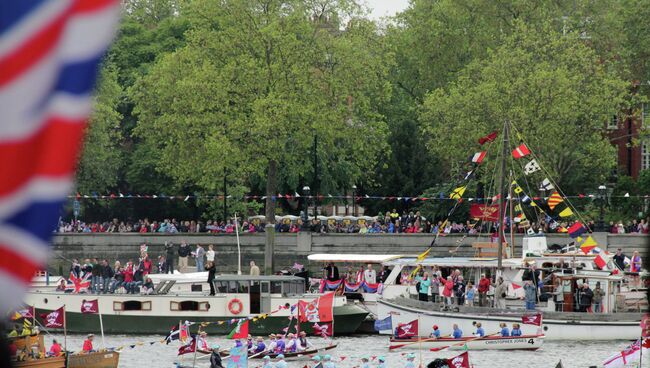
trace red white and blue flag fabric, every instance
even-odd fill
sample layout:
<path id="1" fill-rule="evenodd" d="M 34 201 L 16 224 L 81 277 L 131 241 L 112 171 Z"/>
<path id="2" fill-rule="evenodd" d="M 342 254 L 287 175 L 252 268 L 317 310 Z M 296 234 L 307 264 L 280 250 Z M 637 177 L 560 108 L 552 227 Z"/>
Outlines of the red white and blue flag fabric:
<path id="1" fill-rule="evenodd" d="M 100 61 L 112 39 L 115 27 L 119 18 L 120 6 L 117 0 L 0 0 L 0 109 L 2 116 L 0 123 L 0 179 L 0 296 L 0 311 L 3 315 L 20 305 L 23 293 L 35 271 L 45 266 L 49 253 L 49 240 L 57 222 L 61 205 L 72 187 L 72 179 L 86 123 L 92 108 L 92 95 Z"/>
<path id="2" fill-rule="evenodd" d="M 68 280 L 66 280 L 66 292 L 76 293 L 80 293 L 87 292 L 89 287 L 91 283 L 90 279 L 92 274 L 87 274 L 82 277 L 76 276 L 75 272 L 71 272 Z"/>

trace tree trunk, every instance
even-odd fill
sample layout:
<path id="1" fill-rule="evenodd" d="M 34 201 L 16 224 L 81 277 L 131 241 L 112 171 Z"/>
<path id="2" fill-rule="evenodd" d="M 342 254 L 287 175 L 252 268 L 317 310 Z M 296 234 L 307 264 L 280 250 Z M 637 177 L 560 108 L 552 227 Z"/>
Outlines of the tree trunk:
<path id="1" fill-rule="evenodd" d="M 268 164 L 268 172 L 266 188 L 266 193 L 265 214 L 266 218 L 265 237 L 265 247 L 264 270 L 264 275 L 272 275 L 274 267 L 273 262 L 275 231 L 275 211 L 276 201 L 275 197 L 277 194 L 276 188 L 277 172 L 277 161 L 271 160 Z"/>

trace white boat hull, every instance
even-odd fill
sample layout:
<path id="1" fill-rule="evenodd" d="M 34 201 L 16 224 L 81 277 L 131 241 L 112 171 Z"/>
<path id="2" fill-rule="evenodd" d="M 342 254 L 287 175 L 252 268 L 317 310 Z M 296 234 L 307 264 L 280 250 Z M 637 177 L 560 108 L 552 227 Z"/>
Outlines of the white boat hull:
<path id="1" fill-rule="evenodd" d="M 391 301 L 380 299 L 377 304 L 378 310 L 378 318 L 383 319 L 392 314 L 393 327 L 400 323 L 406 323 L 420 319 L 418 335 L 428 337 L 434 324 L 438 325 L 443 335 L 451 333 L 453 323 L 458 325 L 465 335 L 475 332 L 475 323 L 480 322 L 487 335 L 499 332 L 499 323 L 506 323 L 510 329 L 513 323 L 520 323 L 523 335 L 534 335 L 541 334 L 545 335 L 545 340 L 628 340 L 637 339 L 641 332 L 640 325 L 640 318 L 636 320 L 608 320 L 604 314 L 602 320 L 566 320 L 543 318 L 543 327 L 521 324 L 521 312 L 494 314 L 485 314 L 445 311 L 436 311 L 417 308 L 404 305 Z M 392 331 L 382 331 L 382 333 L 388 334 Z"/>
<path id="2" fill-rule="evenodd" d="M 544 335 L 532 335 L 528 336 L 512 337 L 489 336 L 479 339 L 469 338 L 465 338 L 465 343 L 460 340 L 448 338 L 444 338 L 433 340 L 425 338 L 421 338 L 421 342 L 415 339 L 392 339 L 390 345 L 395 346 L 401 350 L 434 349 L 444 349 L 449 347 L 449 350 L 464 350 L 466 345 L 468 350 L 537 350 L 543 345 L 544 339 Z M 408 345 L 398 347 L 405 344 Z"/>

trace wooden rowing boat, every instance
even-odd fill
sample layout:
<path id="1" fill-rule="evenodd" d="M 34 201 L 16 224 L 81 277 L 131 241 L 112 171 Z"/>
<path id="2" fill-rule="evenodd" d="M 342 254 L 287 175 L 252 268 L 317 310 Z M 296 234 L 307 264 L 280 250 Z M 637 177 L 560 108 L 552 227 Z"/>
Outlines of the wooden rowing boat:
<path id="1" fill-rule="evenodd" d="M 119 363 L 119 353 L 115 351 L 102 351 L 98 352 L 72 354 L 68 356 L 68 368 L 117 368 Z"/>
<path id="2" fill-rule="evenodd" d="M 487 336 L 478 339 L 474 336 L 464 337 L 460 339 L 449 338 L 445 337 L 437 339 L 433 339 L 424 337 L 408 339 L 404 339 L 390 338 L 390 346 L 403 345 L 402 348 L 413 349 L 443 349 L 449 346 L 449 350 L 464 350 L 466 345 L 468 350 L 537 350 L 543 345 L 544 339 L 544 335 L 525 335 L 516 337 Z M 466 344 L 462 343 L 466 340 Z"/>
<path id="3" fill-rule="evenodd" d="M 285 360 L 297 360 L 306 359 L 318 354 L 321 354 L 325 352 L 330 352 L 336 348 L 338 344 L 333 344 L 321 348 L 317 348 L 294 353 L 290 352 L 283 353 Z M 274 359 L 277 357 L 278 353 L 261 354 L 249 353 L 250 359 L 254 360 L 259 359 L 263 359 L 266 355 Z M 229 351 L 223 351 L 219 353 L 223 356 L 229 356 Z"/>

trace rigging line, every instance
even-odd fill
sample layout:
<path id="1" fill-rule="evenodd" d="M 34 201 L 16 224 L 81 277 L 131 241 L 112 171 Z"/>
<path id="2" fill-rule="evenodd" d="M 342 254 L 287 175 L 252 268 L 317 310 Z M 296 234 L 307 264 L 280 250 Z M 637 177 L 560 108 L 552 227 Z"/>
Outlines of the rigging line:
<path id="1" fill-rule="evenodd" d="M 577 209 L 565 194 L 559 186 L 552 178 L 550 174 L 542 164 L 538 156 L 536 155 L 534 150 L 529 150 L 533 158 L 537 160 L 537 162 L 541 169 L 547 176 L 550 182 L 554 185 L 556 190 L 564 197 L 566 201 L 568 206 L 574 211 L 574 213 L 579 220 L 582 220 L 583 224 L 588 230 L 593 230 L 589 228 L 588 222 L 585 219 L 577 210 Z M 526 142 L 520 132 L 515 128 L 518 134 L 518 138 L 520 138 L 526 145 Z"/>
<path id="2" fill-rule="evenodd" d="M 520 169 L 524 172 L 524 176 L 523 177 L 525 184 L 526 188 L 530 191 L 530 186 L 529 182 L 528 182 L 523 163 L 519 160 L 515 160 L 511 154 L 511 161 L 513 162 L 513 166 L 515 165 L 514 162 L 519 161 L 518 165 L 519 165 Z M 533 211 L 533 212 L 536 219 L 536 223 L 539 224 L 539 220 L 540 220 L 537 209 Z M 521 196 L 517 193 L 518 199 L 518 201 L 520 205 L 522 204 L 521 200 Z M 520 186 L 519 183 L 518 179 L 514 179 L 516 180 L 518 186 Z M 523 191 L 523 187 L 521 192 L 525 195 L 528 195 Z M 533 201 L 533 197 L 528 196 L 530 197 L 532 202 Z M 541 209 L 539 206 L 535 206 L 537 207 Z M 522 213 L 523 211 L 523 206 L 522 208 Z"/>

